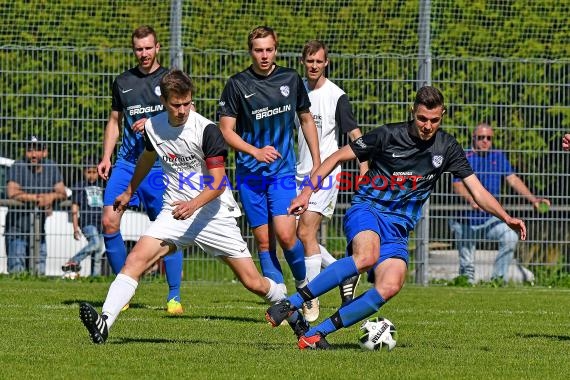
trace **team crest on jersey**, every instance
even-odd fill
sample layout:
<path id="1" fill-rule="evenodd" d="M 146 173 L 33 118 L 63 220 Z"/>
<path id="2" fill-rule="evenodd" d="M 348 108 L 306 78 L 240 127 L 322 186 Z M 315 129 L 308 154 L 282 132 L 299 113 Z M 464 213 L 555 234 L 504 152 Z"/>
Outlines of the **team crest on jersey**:
<path id="1" fill-rule="evenodd" d="M 443 156 L 441 155 L 435 155 L 433 156 L 432 157 L 432 164 L 435 168 L 439 168 L 442 165 L 443 161 Z"/>
<path id="2" fill-rule="evenodd" d="M 158 96 L 159 96 L 160 98 L 161 94 L 160 86 L 156 86 L 154 90 L 154 93 Z"/>
<path id="3" fill-rule="evenodd" d="M 281 94 L 285 97 L 288 97 L 290 90 L 289 86 L 285 85 L 284 85 L 280 87 Z"/>

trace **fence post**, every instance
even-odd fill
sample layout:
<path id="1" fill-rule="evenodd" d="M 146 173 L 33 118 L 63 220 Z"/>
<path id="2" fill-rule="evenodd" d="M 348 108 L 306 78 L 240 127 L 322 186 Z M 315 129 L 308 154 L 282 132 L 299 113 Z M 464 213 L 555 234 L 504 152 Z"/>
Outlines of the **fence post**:
<path id="1" fill-rule="evenodd" d="M 419 34 L 419 50 L 418 73 L 418 88 L 427 85 L 431 85 L 431 59 L 430 36 L 430 22 L 431 0 L 421 0 L 420 4 L 419 25 L 418 36 Z M 417 284 L 428 285 L 429 265 L 429 198 L 422 210 L 422 216 L 416 228 L 417 235 L 416 254 L 416 265 L 415 278 Z"/>
<path id="2" fill-rule="evenodd" d="M 183 71 L 183 57 L 182 40 L 181 36 L 182 30 L 181 24 L 182 10 L 181 0 L 171 0 L 170 23 L 170 67 L 179 69 Z"/>

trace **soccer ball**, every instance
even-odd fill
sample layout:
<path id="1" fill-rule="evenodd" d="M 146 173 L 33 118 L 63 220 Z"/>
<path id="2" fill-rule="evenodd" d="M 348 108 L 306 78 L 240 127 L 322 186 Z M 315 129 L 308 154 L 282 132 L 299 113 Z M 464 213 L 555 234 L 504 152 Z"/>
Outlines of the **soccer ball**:
<path id="1" fill-rule="evenodd" d="M 387 319 L 382 317 L 375 317 L 362 323 L 359 330 L 359 344 L 361 348 L 369 350 L 384 350 L 391 351 L 396 345 L 397 334 L 395 325 Z"/>
<path id="2" fill-rule="evenodd" d="M 67 279 L 74 280 L 80 277 L 80 276 L 79 272 L 69 271 L 67 273 L 66 271 L 62 277 L 63 279 Z"/>

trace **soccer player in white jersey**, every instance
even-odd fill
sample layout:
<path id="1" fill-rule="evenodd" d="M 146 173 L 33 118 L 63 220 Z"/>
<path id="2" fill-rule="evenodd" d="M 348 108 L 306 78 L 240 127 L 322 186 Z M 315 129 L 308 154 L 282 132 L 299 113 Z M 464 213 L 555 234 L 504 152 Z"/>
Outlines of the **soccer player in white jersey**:
<path id="1" fill-rule="evenodd" d="M 110 287 L 100 315 L 90 304 L 83 302 L 80 306 L 80 317 L 94 343 L 103 344 L 108 336 L 108 331 L 115 321 L 121 310 L 134 296 L 140 276 L 159 259 L 191 244 L 195 244 L 208 253 L 220 259 L 228 265 L 246 288 L 270 302 L 275 302 L 286 297 L 282 289 L 272 280 L 261 276 L 257 270 L 235 219 L 241 212 L 229 188 L 224 166 L 227 155 L 227 147 L 219 128 L 211 121 L 191 110 L 193 87 L 191 79 L 180 70 L 173 70 L 164 75 L 160 83 L 161 101 L 167 111 L 147 120 L 145 124 L 145 149 L 139 159 L 132 179 L 126 191 L 116 198 L 114 205 L 117 212 L 124 210 L 134 192 L 150 170 L 158 156 L 164 173 L 153 181 L 158 187 L 165 187 L 162 211 L 142 236 L 128 256 L 125 265 Z"/>
<path id="2" fill-rule="evenodd" d="M 311 105 L 310 110 L 315 122 L 318 134 L 321 162 L 338 150 L 340 134 L 346 133 L 352 142 L 363 135 L 356 123 L 348 97 L 345 92 L 324 75 L 329 63 L 328 54 L 328 48 L 324 42 L 317 40 L 310 40 L 303 46 L 301 61 L 304 67 L 305 73 L 303 81 L 308 93 Z M 305 263 L 307 274 L 307 278 L 310 282 L 319 274 L 321 267 L 325 268 L 336 260 L 323 246 L 318 243 L 317 234 L 323 217 L 331 218 L 335 209 L 339 188 L 337 179 L 341 172 L 341 168 L 339 164 L 329 176 L 321 190 L 312 194 L 306 211 L 300 216 L 297 229 L 297 234 L 305 249 Z M 304 184 L 308 184 L 313 164 L 308 146 L 301 127 L 299 128 L 298 141 L 299 151 L 296 176 L 298 194 Z M 308 322 L 314 322 L 319 317 L 319 300 L 317 298 L 303 303 L 303 314 Z M 354 276 L 341 284 L 340 288 L 342 303 L 351 300 L 358 281 L 359 276 Z M 364 175 L 368 169 L 368 163 L 363 161 L 360 165 L 360 174 Z"/>

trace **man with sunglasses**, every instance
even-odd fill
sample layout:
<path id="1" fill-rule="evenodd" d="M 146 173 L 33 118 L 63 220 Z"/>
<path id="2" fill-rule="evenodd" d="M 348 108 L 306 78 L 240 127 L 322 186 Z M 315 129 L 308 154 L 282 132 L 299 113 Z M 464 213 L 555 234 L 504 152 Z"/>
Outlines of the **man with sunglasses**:
<path id="1" fill-rule="evenodd" d="M 518 241 L 518 234 L 502 221 L 496 217 L 481 210 L 462 182 L 460 178 L 455 178 L 453 183 L 454 191 L 463 197 L 472 209 L 463 211 L 456 219 L 451 221 L 451 227 L 454 232 L 459 256 L 459 275 L 465 277 L 470 284 L 475 284 L 475 273 L 474 258 L 477 241 L 486 240 L 499 241 L 499 248 L 494 265 L 491 280 L 501 284 L 507 280 L 508 270 L 514 256 L 514 251 Z M 550 202 L 546 199 L 536 197 L 515 173 L 505 153 L 500 150 L 492 149 L 492 143 L 494 135 L 491 125 L 482 123 L 475 127 L 472 138 L 472 150 L 466 152 L 466 156 L 474 171 L 483 185 L 494 197 L 498 197 L 502 192 L 503 179 L 519 194 L 538 209 L 542 202 L 548 206 Z"/>

